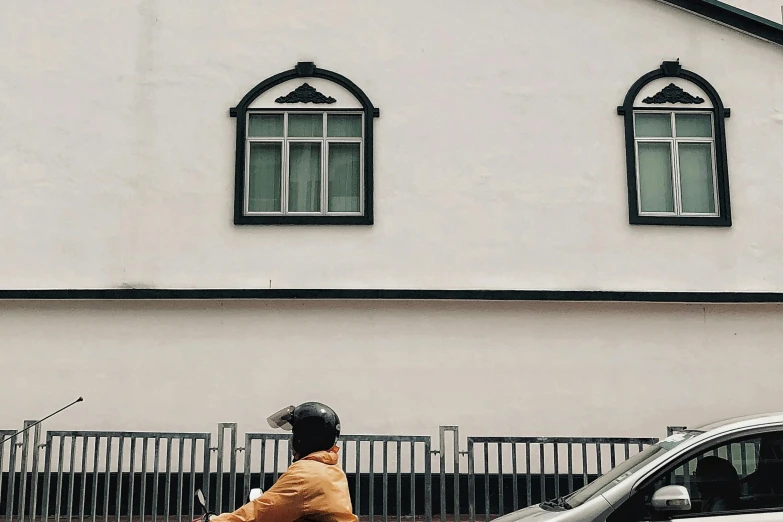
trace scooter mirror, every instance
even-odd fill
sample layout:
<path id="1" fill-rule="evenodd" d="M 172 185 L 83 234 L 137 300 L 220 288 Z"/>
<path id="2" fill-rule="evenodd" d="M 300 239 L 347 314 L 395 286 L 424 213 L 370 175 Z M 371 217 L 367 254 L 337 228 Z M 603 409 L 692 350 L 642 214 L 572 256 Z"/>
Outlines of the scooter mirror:
<path id="1" fill-rule="evenodd" d="M 250 490 L 249 497 L 249 501 L 252 501 L 262 496 L 263 492 L 262 489 L 258 488 L 254 488 Z"/>
<path id="2" fill-rule="evenodd" d="M 199 503 L 205 513 L 207 512 L 207 510 L 206 501 L 203 492 L 199 488 L 196 492 L 196 496 Z"/>

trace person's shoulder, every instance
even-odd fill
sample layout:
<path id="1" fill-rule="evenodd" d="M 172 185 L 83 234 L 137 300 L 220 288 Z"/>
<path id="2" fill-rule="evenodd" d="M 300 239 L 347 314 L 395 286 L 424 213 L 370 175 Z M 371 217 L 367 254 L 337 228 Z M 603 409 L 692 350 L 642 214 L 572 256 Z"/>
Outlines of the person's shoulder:
<path id="1" fill-rule="evenodd" d="M 322 473 L 327 468 L 334 467 L 315 460 L 301 459 L 289 465 L 288 472 L 301 473 Z"/>

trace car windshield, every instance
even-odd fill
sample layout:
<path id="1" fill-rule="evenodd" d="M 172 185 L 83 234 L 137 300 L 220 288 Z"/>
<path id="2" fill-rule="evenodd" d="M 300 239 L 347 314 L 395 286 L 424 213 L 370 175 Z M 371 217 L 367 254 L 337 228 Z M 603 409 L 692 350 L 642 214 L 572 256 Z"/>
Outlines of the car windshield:
<path id="1" fill-rule="evenodd" d="M 700 431 L 689 431 L 676 433 L 665 439 L 653 445 L 649 446 L 640 452 L 621 463 L 579 490 L 567 497 L 566 500 L 569 507 L 576 507 L 596 496 L 602 494 L 607 490 L 623 480 L 655 458 L 677 446 L 683 442 L 701 433 Z"/>

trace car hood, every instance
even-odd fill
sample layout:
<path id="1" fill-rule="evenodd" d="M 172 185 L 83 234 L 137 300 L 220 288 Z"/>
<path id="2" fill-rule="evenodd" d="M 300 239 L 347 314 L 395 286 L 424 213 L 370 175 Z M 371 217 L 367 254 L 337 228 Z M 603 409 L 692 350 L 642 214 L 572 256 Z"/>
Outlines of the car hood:
<path id="1" fill-rule="evenodd" d="M 534 520 L 538 522 L 551 521 L 567 516 L 568 511 L 562 510 L 547 510 L 542 508 L 538 505 L 534 505 L 505 515 L 495 519 L 491 522 L 511 522 L 523 520 Z"/>

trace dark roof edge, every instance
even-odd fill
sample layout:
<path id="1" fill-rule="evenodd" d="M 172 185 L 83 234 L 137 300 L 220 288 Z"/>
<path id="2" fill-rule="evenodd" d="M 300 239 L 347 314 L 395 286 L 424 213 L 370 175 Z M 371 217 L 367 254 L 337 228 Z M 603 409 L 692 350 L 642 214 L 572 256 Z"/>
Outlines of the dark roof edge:
<path id="1" fill-rule="evenodd" d="M 663 3 L 678 7 L 716 22 L 783 46 L 783 25 L 777 23 L 749 12 L 727 4 L 718 0 L 656 0 Z"/>
<path id="2" fill-rule="evenodd" d="M 50 289 L 28 290 L 0 290 L 0 300 L 456 300 L 479 301 L 547 301 L 574 302 L 637 302 L 660 303 L 783 303 L 783 292 L 673 292 L 562 290 L 522 290 L 438 289 L 424 290 L 402 289 L 151 289 L 119 288 L 115 289 Z"/>

